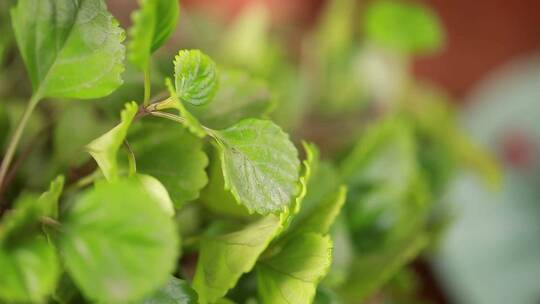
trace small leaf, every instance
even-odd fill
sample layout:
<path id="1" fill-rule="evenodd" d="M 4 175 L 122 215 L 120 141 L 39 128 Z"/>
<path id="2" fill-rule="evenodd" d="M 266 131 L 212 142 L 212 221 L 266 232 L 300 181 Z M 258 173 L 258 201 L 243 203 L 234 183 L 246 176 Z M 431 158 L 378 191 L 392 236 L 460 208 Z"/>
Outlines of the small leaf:
<path id="1" fill-rule="evenodd" d="M 118 166 L 117 157 L 118 151 L 125 139 L 130 125 L 138 110 L 138 105 L 134 102 L 125 104 L 125 108 L 121 113 L 121 123 L 100 137 L 94 140 L 85 147 L 95 160 L 106 178 L 106 179 L 111 180 L 118 178 Z"/>
<path id="2" fill-rule="evenodd" d="M 409 54 L 423 53 L 437 50 L 443 42 L 443 33 L 440 24 L 436 15 L 426 7 L 418 4 L 406 3 L 395 1 L 382 0 L 374 2 L 367 9 L 364 20 L 364 27 L 367 38 L 380 45 L 399 52 L 403 52 Z"/>
<path id="3" fill-rule="evenodd" d="M 292 303 L 299 304 L 312 302 L 316 292 L 317 285 L 321 279 L 325 276 L 331 264 L 332 254 L 332 243 L 329 237 L 313 233 L 305 233 L 297 236 L 293 238 L 284 245 L 280 252 L 269 258 L 261 260 L 257 266 L 257 286 L 262 303 L 285 304 Z"/>
<path id="4" fill-rule="evenodd" d="M 274 100 L 270 89 L 266 83 L 259 79 L 252 77 L 246 73 L 239 70 L 220 70 L 220 88 L 215 97 L 213 102 L 202 106 L 191 106 L 187 105 L 188 109 L 204 124 L 212 128 L 224 128 L 229 127 L 245 118 L 262 118 L 268 114 L 274 104 Z"/>
<path id="5" fill-rule="evenodd" d="M 186 281 L 174 277 L 170 277 L 169 281 L 164 286 L 142 301 L 141 304 L 198 304 L 198 298 L 197 294 L 189 285 Z"/>
<path id="6" fill-rule="evenodd" d="M 196 105 L 202 105 L 210 102 L 216 94 L 218 87 L 218 74 L 216 66 L 212 59 L 198 50 L 181 50 L 175 58 L 174 64 L 175 74 L 175 85 L 177 94 L 181 101 Z"/>
<path id="7" fill-rule="evenodd" d="M 296 149 L 289 139 L 287 134 L 272 122 L 254 119 L 247 119 L 227 129 L 216 132 L 225 183 L 225 187 L 230 190 L 240 204 L 244 205 L 250 210 L 261 214 L 265 214 L 282 211 L 289 207 L 298 192 L 299 168 L 300 167 Z"/>
<path id="8" fill-rule="evenodd" d="M 63 222 L 60 244 L 67 271 L 86 298 L 107 303 L 116 302 L 126 302 L 137 300 L 165 284 L 176 263 L 179 240 L 173 220 L 166 214 L 146 191 L 133 181 L 120 180 L 110 183 L 98 183 L 95 188 L 84 193 L 68 212 Z"/>
<path id="9" fill-rule="evenodd" d="M 229 289 L 235 286 L 241 275 L 251 270 L 259 257 L 277 233 L 280 226 L 280 221 L 276 216 L 270 215 L 255 222 L 247 226 L 241 230 L 223 235 L 206 237 L 202 242 L 199 258 L 193 283 L 193 287 L 197 291 L 201 303 L 214 302 L 225 295 Z"/>
<path id="10" fill-rule="evenodd" d="M 178 20 L 179 10 L 178 0 L 139 0 L 140 9 L 132 14 L 132 18 L 133 24 L 130 30 L 131 41 L 128 46 L 128 54 L 129 60 L 139 68 L 143 69 L 147 68 L 151 54 L 164 44 L 167 39 L 171 36 L 176 26 Z"/>
<path id="11" fill-rule="evenodd" d="M 15 208 L 5 215 L 0 223 L 0 268 L 3 272 L 0 276 L 0 300 L 7 302 L 43 302 L 45 297 L 53 292 L 59 273 L 58 259 L 55 250 L 42 233 L 40 219 L 46 207 L 40 205 L 41 199 L 33 195 L 24 195 L 16 201 Z M 53 190 L 43 195 L 43 200 L 48 200 L 56 191 L 58 184 L 53 182 Z"/>
<path id="12" fill-rule="evenodd" d="M 59 176 L 54 180 L 50 184 L 49 190 L 41 195 L 38 200 L 38 204 L 44 211 L 42 215 L 50 217 L 54 219 L 58 218 L 58 202 L 61 194 L 63 190 L 64 182 L 64 176 Z"/>
<path id="13" fill-rule="evenodd" d="M 181 208 L 184 203 L 198 198 L 200 190 L 207 184 L 208 180 L 205 169 L 208 164 L 208 159 L 203 149 L 203 141 L 190 133 L 179 125 L 171 121 L 161 120 L 141 120 L 129 136 L 130 144 L 137 159 L 137 168 L 138 172 L 150 175 L 158 179 L 166 188 L 174 203 L 176 208 Z"/>
<path id="14" fill-rule="evenodd" d="M 115 90 L 122 82 L 120 75 L 124 71 L 123 62 L 125 49 L 122 43 L 125 35 L 118 23 L 108 11 L 104 0 L 68 1 L 46 0 L 19 0 L 17 5 L 11 12 L 13 26 L 17 42 L 32 82 L 35 93 L 40 97 L 69 98 L 78 98 L 85 99 L 106 96 Z"/>
<path id="15" fill-rule="evenodd" d="M 182 117 L 186 120 L 184 126 L 192 133 L 197 136 L 201 138 L 205 137 L 207 134 L 203 127 L 200 123 L 197 118 L 192 115 L 185 107 L 182 102 L 178 97 L 176 92 L 173 87 L 170 79 L 166 78 L 166 85 L 168 89 L 170 94 L 170 98 L 172 101 L 173 107 L 177 109 Z"/>

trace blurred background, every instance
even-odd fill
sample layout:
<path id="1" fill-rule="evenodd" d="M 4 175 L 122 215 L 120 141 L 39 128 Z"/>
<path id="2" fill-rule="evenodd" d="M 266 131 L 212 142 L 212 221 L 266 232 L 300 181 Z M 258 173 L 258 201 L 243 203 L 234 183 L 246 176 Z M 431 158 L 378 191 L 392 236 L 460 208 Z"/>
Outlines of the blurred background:
<path id="1" fill-rule="evenodd" d="M 321 166 L 329 184 L 336 183 L 333 165 L 350 188 L 346 209 L 335 230 L 335 262 L 316 298 L 317 303 L 340 303 L 329 290 L 337 290 L 344 303 L 424 303 L 519 304 L 540 303 L 540 118 L 540 0 L 430 0 L 420 1 L 316 0 L 182 0 L 179 26 L 172 39 L 153 63 L 162 73 L 153 75 L 155 86 L 163 85 L 161 75 L 171 75 L 173 54 L 180 48 L 199 48 L 229 68 L 247 70 L 253 76 L 265 81 L 272 92 L 272 117 L 297 140 L 306 139 L 315 142 L 328 162 Z M 125 75 L 125 85 L 107 100 L 118 100 L 117 107 L 99 109 L 112 117 L 105 123 L 88 122 L 104 130 L 113 123 L 124 101 L 142 96 L 141 75 L 128 70 Z M 44 156 L 29 156 L 16 183 L 28 183 L 30 187 L 46 184 L 53 172 L 39 171 L 44 176 L 34 176 L 32 172 L 43 170 Z M 109 8 L 125 28 L 129 28 L 131 12 L 139 6 L 132 0 L 107 0 Z M 365 131 L 397 113 L 414 132 L 415 157 L 408 158 L 408 135 L 400 133 L 402 121 L 381 123 L 380 132 Z M 25 89 L 21 75 L 1 75 L 0 96 Z M 352 171 L 356 142 L 369 148 L 375 156 L 362 161 L 363 176 Z M 424 203 L 417 209 L 408 202 L 430 200 L 427 221 L 422 217 L 421 234 L 416 228 L 417 213 L 424 213 Z M 87 122 L 87 110 L 70 111 L 67 104 L 64 110 L 72 121 Z M 70 168 L 74 161 L 64 150 L 54 168 Z M 412 158 L 427 181 L 418 183 L 408 168 Z M 246 91 L 244 95 L 267 101 L 269 92 L 257 89 L 257 93 Z M 12 48 L 5 61 L 23 69 Z M 42 146 L 54 155 L 55 141 Z M 228 81 L 244 81 L 232 72 Z M 86 136 L 90 140 L 102 131 L 97 130 Z M 396 150 L 399 155 L 385 154 L 386 150 Z M 377 242 L 382 234 L 385 239 L 384 245 Z M 398 218 L 389 229 L 388 220 Z M 45 107 L 42 120 L 49 119 Z M 374 190 L 373 183 L 385 185 Z M 77 139 L 80 146 L 89 140 Z M 402 235 L 410 227 L 411 235 Z M 399 206 L 387 201 L 400 201 Z M 16 99 L 11 107 L 19 107 Z M 401 187 L 403 191 L 388 193 Z M 77 111 L 85 118 L 76 118 Z M 373 209 L 359 209 L 358 205 Z"/>
<path id="2" fill-rule="evenodd" d="M 473 140 L 487 148 L 499 162 L 503 177 L 500 189 L 492 192 L 466 173 L 459 174 L 445 192 L 445 202 L 451 205 L 454 218 L 435 253 L 428 258 L 416 260 L 412 269 L 421 276 L 420 298 L 431 303 L 540 303 L 540 154 L 538 150 L 540 146 L 540 2 L 535 0 L 508 1 L 504 0 L 428 0 L 416 1 L 432 9 L 439 18 L 445 37 L 441 47 L 433 51 L 411 58 L 411 73 L 422 81 L 443 89 L 448 95 L 448 100 L 456 105 L 459 125 Z M 270 30 L 284 46 L 289 57 L 296 62 L 306 60 L 305 41 L 316 30 L 329 7 L 347 6 L 346 1 L 300 0 L 273 0 L 261 1 L 239 0 L 183 0 L 183 7 L 188 16 L 211 15 L 229 25 L 246 16 L 245 12 L 258 5 L 266 10 L 270 21 Z M 373 69 L 373 77 L 395 77 L 398 71 L 381 72 L 377 56 L 369 57 L 364 68 Z M 327 43 L 335 43 L 343 36 L 351 35 L 336 25 L 327 35 L 335 35 L 334 40 L 328 38 Z M 348 23 L 359 29 L 362 22 L 361 18 L 342 15 L 337 22 Z M 127 3 L 117 0 L 112 2 L 120 13 Z M 356 1 L 355 9 L 362 10 L 370 1 Z M 177 38 L 186 43 L 185 32 L 180 29 Z M 193 39 L 190 46 L 204 48 L 197 39 Z M 210 45 L 215 37 L 200 38 Z M 310 137 L 323 137 L 306 131 L 300 131 Z M 185 21 L 183 26 L 198 27 Z M 244 37 L 250 36 L 249 30 L 245 29 Z M 240 42 L 245 46 L 255 42 Z M 383 302 L 373 298 L 372 302 Z"/>

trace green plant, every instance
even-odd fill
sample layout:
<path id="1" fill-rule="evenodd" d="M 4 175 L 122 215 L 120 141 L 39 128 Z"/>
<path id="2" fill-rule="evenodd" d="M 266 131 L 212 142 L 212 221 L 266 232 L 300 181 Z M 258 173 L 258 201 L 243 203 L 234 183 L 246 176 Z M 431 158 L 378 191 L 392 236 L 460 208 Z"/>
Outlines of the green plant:
<path id="1" fill-rule="evenodd" d="M 177 0 L 141 0 L 139 10 L 133 14 L 127 49 L 123 46 L 124 30 L 107 10 L 104 0 L 18 0 L 11 11 L 11 26 L 0 29 L 7 39 L 0 41 L 1 50 L 9 50 L 15 40 L 32 84 L 31 96 L 10 139 L 1 131 L 0 143 L 7 143 L 0 171 L 1 218 L 0 225 L 0 299 L 5 302 L 99 303 L 226 303 L 258 299 L 262 303 L 333 303 L 337 293 L 344 301 L 364 299 L 378 289 L 434 239 L 447 217 L 438 216 L 435 203 L 456 168 L 466 161 L 487 171 L 496 169 L 457 130 L 447 108 L 418 86 L 399 92 L 416 103 L 397 103 L 366 130 L 356 125 L 352 140 L 345 138 L 333 160 L 323 159 L 314 143 L 302 142 L 303 162 L 292 139 L 270 117 L 296 134 L 295 127 L 303 124 L 307 105 L 291 97 L 287 82 L 298 76 L 277 49 L 261 47 L 252 50 L 254 56 L 243 56 L 231 46 L 215 56 L 236 67 L 224 69 L 199 50 L 180 50 L 172 63 L 174 74 L 164 74 L 152 62 L 152 56 L 169 38 L 176 27 L 179 9 Z M 434 48 L 441 39 L 431 17 L 426 19 L 422 8 L 385 4 L 371 12 L 365 29 L 374 42 L 399 50 L 399 57 L 405 60 L 410 53 Z M 333 69 L 351 62 L 359 45 L 352 45 L 352 36 L 340 41 L 323 42 L 315 56 L 326 79 L 306 79 L 315 94 L 317 86 L 332 88 L 314 98 L 341 98 L 324 115 L 346 116 L 345 112 L 358 106 L 350 102 L 366 95 L 353 91 L 341 96 L 337 85 L 350 86 L 348 71 Z M 353 1 L 339 1 L 318 33 L 342 26 L 342 12 L 350 13 Z M 0 107 L 0 124 L 7 131 L 20 110 L 10 102 Z M 45 98 L 48 111 L 56 113 L 51 128 L 31 114 Z M 240 25 L 226 36 L 230 43 L 247 36 L 260 38 L 260 43 L 269 46 L 265 32 L 247 35 Z M 396 14 L 411 25 L 398 32 L 380 31 Z M 57 176 L 43 195 L 32 192 L 61 171 L 69 177 Z M 132 79 L 123 84 L 124 56 L 129 62 L 126 75 L 142 76 L 142 85 Z M 17 148 L 26 127 L 30 140 L 23 143 L 36 158 Z M 22 68 L 16 56 L 4 75 Z M 28 92 L 18 84 L 3 79 L 13 91 Z M 73 101 L 77 99 L 102 99 L 94 105 Z M 313 42 L 336 37 L 319 34 L 312 36 Z M 334 238 L 338 240 L 335 250 L 340 256 L 332 262 Z M 246 17 L 241 22 L 260 22 L 265 19 Z M 120 122 L 114 124 L 117 109 L 121 109 Z M 11 163 L 17 151 L 22 161 Z M 265 25 L 246 29 L 266 31 Z M 275 67 L 260 62 L 281 62 Z M 417 109 L 430 107 L 429 115 Z M 348 24 L 338 31 L 350 32 Z M 412 34 L 414 41 L 402 40 Z M 11 96 L 0 90 L 2 98 Z"/>

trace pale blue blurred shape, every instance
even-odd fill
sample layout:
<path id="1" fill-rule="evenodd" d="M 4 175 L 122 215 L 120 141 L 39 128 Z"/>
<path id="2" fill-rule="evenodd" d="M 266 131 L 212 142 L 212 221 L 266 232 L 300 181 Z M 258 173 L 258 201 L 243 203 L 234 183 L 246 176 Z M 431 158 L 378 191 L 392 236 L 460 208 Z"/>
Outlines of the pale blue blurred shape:
<path id="1" fill-rule="evenodd" d="M 500 192 L 496 193 L 488 191 L 481 182 L 471 175 L 463 175 L 457 180 L 449 194 L 448 199 L 456 213 L 456 219 L 448 232 L 435 261 L 436 268 L 449 295 L 456 303 L 487 304 L 519 304 L 540 303 L 540 163 L 540 150 L 535 150 L 530 168 L 523 170 L 504 166 L 504 183 Z M 501 154 L 501 143 L 507 134 L 516 131 L 526 135 L 536 149 L 540 149 L 540 56 L 534 56 L 513 63 L 495 73 L 479 87 L 471 96 L 463 117 L 463 128 L 476 141 L 486 146 L 500 158 Z"/>

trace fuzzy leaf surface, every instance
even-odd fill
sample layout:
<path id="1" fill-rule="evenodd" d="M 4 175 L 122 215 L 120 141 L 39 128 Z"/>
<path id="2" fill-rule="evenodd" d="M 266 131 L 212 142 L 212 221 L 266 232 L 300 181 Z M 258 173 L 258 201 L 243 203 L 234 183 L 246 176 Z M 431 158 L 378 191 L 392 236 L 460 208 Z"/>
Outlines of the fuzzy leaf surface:
<path id="1" fill-rule="evenodd" d="M 218 144 L 226 189 L 230 190 L 238 202 L 246 206 L 249 210 L 262 214 L 272 213 L 282 211 L 289 207 L 298 191 L 299 172 L 300 164 L 297 151 L 287 135 L 273 122 L 255 119 L 246 119 L 231 127 L 217 132 Z"/>
<path id="2" fill-rule="evenodd" d="M 214 97 L 218 88 L 218 74 L 216 66 L 213 60 L 199 50 L 181 50 L 174 59 L 175 83 L 176 91 L 178 96 L 182 102 L 186 102 L 195 105 L 202 105 L 210 102 Z"/>

